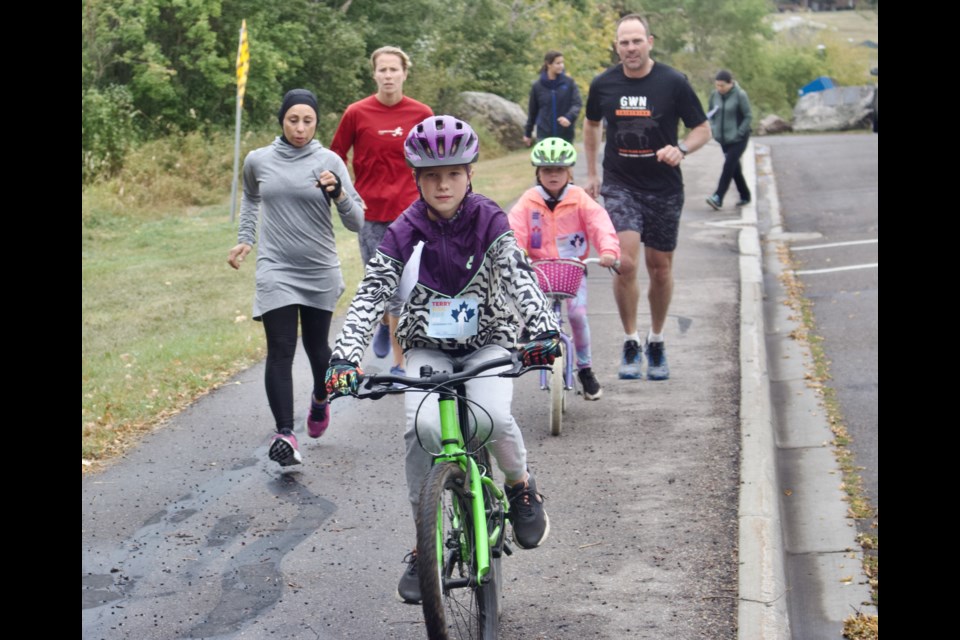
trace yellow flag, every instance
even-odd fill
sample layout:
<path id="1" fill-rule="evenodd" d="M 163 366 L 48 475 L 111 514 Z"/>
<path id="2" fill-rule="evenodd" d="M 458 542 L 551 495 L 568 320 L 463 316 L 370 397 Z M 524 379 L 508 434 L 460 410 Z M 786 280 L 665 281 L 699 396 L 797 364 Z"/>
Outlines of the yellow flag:
<path id="1" fill-rule="evenodd" d="M 239 106 L 242 107 L 244 98 L 249 68 L 249 49 L 246 25 L 246 21 L 243 19 L 240 34 L 240 41 L 238 51 L 236 67 L 237 75 L 237 98 Z"/>

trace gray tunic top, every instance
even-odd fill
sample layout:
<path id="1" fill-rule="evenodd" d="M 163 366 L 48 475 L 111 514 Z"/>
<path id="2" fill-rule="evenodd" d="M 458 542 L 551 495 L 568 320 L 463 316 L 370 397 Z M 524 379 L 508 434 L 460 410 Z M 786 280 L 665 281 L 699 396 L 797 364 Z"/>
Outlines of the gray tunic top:
<path id="1" fill-rule="evenodd" d="M 253 245 L 256 240 L 258 218 L 262 213 L 256 271 L 256 292 L 252 317 L 259 320 L 265 312 L 295 303 L 332 312 L 345 287 L 335 244 L 333 224 L 330 206 L 322 190 L 316 186 L 320 173 L 328 169 L 339 177 L 347 196 L 336 207 L 346 229 L 357 232 L 363 224 L 362 201 L 355 190 L 343 161 L 315 140 L 298 149 L 278 138 L 271 145 L 250 152 L 244 161 L 242 198 L 238 242 Z"/>

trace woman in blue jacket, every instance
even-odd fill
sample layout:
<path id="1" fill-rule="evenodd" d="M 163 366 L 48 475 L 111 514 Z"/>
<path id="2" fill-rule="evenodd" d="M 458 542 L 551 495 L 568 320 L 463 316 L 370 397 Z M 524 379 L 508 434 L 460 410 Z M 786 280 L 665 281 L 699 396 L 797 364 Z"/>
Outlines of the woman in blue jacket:
<path id="1" fill-rule="evenodd" d="M 578 87 L 571 77 L 564 73 L 565 68 L 563 54 L 558 51 L 548 51 L 545 55 L 539 78 L 532 84 L 528 107 L 528 120 L 525 127 L 524 142 L 527 146 L 531 146 L 534 124 L 537 129 L 537 139 L 541 140 L 551 137 L 559 137 L 572 143 L 574 139 L 574 123 L 581 109 L 582 101 Z"/>
<path id="2" fill-rule="evenodd" d="M 740 198 L 738 206 L 747 205 L 751 200 L 751 194 L 743 175 L 740 160 L 748 144 L 752 120 L 752 115 L 749 99 L 746 93 L 733 79 L 731 72 L 727 70 L 720 70 L 715 77 L 715 90 L 709 98 L 708 111 L 713 136 L 720 144 L 724 153 L 724 163 L 720 179 L 715 193 L 706 199 L 707 204 L 716 210 L 720 210 L 725 195 L 732 179 L 736 185 Z"/>

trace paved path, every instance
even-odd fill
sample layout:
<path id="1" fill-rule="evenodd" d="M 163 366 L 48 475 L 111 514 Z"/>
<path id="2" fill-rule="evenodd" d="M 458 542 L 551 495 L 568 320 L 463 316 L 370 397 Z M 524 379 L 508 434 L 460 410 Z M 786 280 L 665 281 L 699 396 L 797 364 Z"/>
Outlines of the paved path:
<path id="1" fill-rule="evenodd" d="M 514 407 L 552 520 L 552 534 L 544 548 L 507 557 L 503 635 L 507 638 L 569 638 L 728 639 L 782 637 L 787 625 L 778 481 L 769 454 L 773 447 L 762 311 L 763 286 L 756 223 L 730 211 L 715 213 L 702 203 L 721 167 L 719 147 L 712 145 L 685 160 L 687 200 L 676 263 L 676 291 L 666 332 L 673 379 L 663 382 L 616 380 L 621 334 L 607 274 L 595 269 L 589 280 L 595 367 L 606 393 L 600 402 L 572 401 L 561 438 L 548 435 L 545 397 L 532 375 L 518 381 Z M 82 634 L 84 638 L 423 638 L 419 609 L 398 602 L 394 590 L 414 534 L 402 476 L 400 399 L 335 402 L 332 428 L 320 441 L 303 443 L 303 466 L 285 474 L 264 458 L 271 422 L 262 387 L 262 366 L 254 367 L 196 404 L 106 470 L 82 480 Z M 301 355 L 294 370 L 297 398 L 309 397 L 308 369 Z M 645 330 L 649 321 L 641 304 L 640 326 Z"/>

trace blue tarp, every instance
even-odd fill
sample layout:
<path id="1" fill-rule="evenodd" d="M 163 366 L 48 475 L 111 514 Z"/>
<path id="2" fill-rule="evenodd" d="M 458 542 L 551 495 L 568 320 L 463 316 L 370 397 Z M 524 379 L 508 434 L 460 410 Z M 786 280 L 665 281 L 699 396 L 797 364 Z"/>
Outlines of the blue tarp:
<path id="1" fill-rule="evenodd" d="M 800 96 L 810 93 L 834 88 L 836 83 L 830 78 L 825 76 L 821 76 L 803 87 L 798 92 Z"/>

